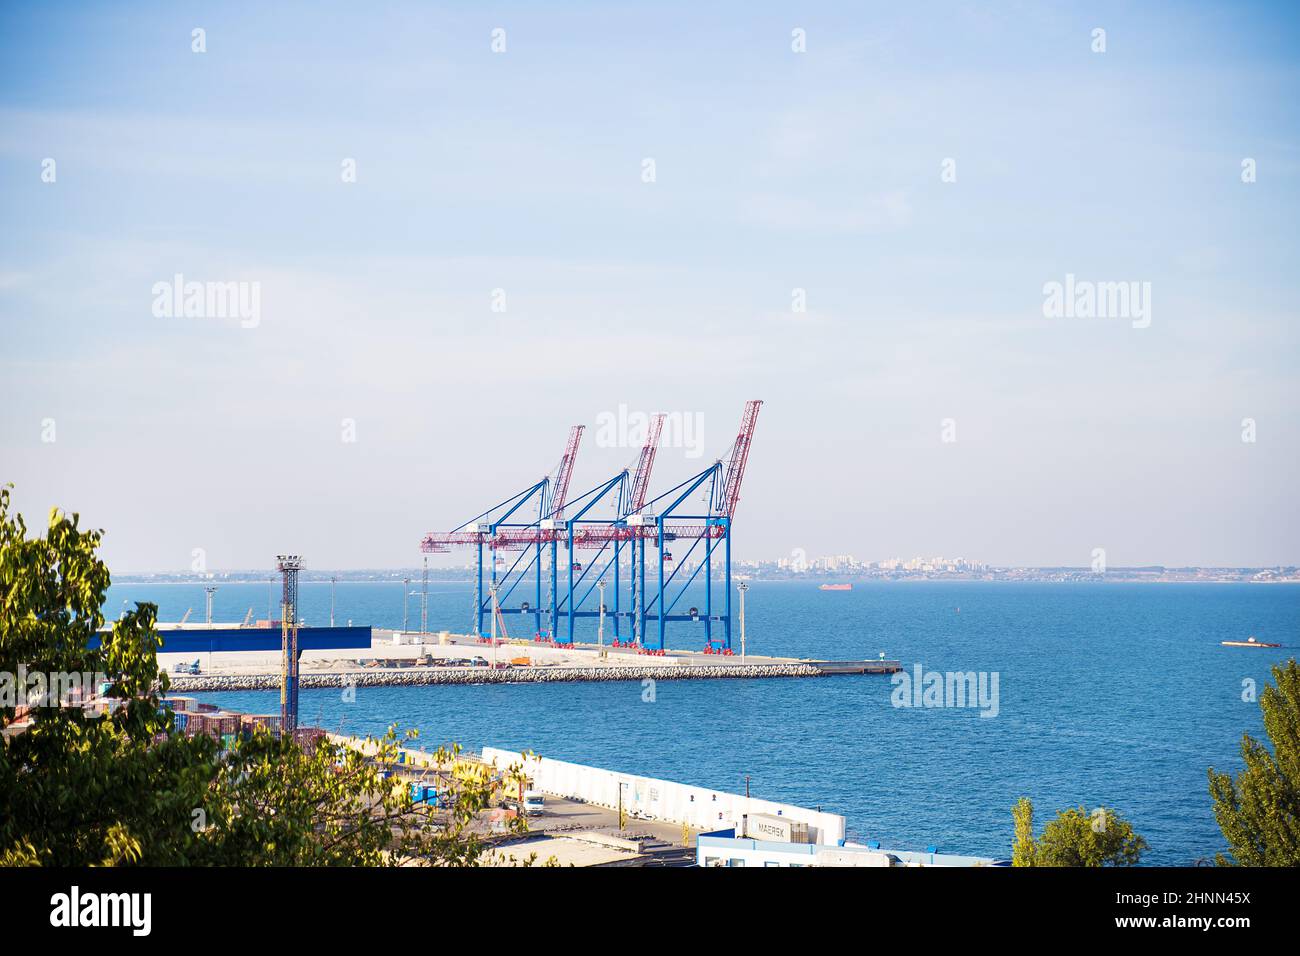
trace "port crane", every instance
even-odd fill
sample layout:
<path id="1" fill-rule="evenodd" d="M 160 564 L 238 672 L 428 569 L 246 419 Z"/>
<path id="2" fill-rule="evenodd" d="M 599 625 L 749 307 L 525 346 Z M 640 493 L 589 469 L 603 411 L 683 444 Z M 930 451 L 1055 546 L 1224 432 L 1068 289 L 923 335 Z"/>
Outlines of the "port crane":
<path id="1" fill-rule="evenodd" d="M 557 470 L 447 533 L 426 533 L 420 547 L 426 553 L 444 552 L 455 546 L 475 547 L 478 556 L 474 633 L 481 638 L 484 614 L 491 613 L 484 601 L 484 549 L 489 553 L 491 585 L 497 590 L 499 612 L 534 616 L 535 639 L 566 645 L 574 642 L 576 619 L 599 616 L 601 609 L 585 603 L 612 569 L 614 646 L 631 646 L 644 653 L 663 654 L 668 622 L 685 621 L 703 624 L 706 653 L 731 654 L 731 534 L 761 402 L 747 402 L 737 436 L 725 456 L 654 498 L 646 500 L 665 416 L 652 416 L 634 474 L 625 469 L 569 501 L 568 490 L 583 426 L 574 425 Z M 704 606 L 678 610 L 685 593 L 703 572 Z M 510 596 L 527 577 L 532 582 L 535 603 L 509 604 Z M 714 608 L 713 566 L 721 557 L 725 589 L 720 608 Z M 630 610 L 620 608 L 622 556 L 628 554 Z M 542 603 L 543 553 L 549 557 L 549 589 L 545 608 Z M 561 543 L 566 556 L 567 582 L 562 595 L 558 575 Z M 497 551 L 519 553 L 503 570 L 498 569 Z M 667 545 L 690 542 L 686 553 L 675 561 Z M 625 620 L 631 624 L 631 639 L 624 644 L 619 625 Z M 654 562 L 653 590 L 647 589 L 646 564 Z M 687 576 L 683 572 L 698 549 L 699 562 Z M 576 560 L 577 551 L 596 551 L 588 561 Z M 612 516 L 599 517 L 601 504 L 613 510 Z"/>
<path id="2" fill-rule="evenodd" d="M 477 554 L 477 564 L 474 635 L 482 637 L 484 616 L 492 613 L 484 592 L 484 561 L 486 548 L 490 571 L 490 584 L 500 592 L 505 579 L 514 581 L 498 600 L 498 606 L 507 599 L 529 570 L 533 570 L 535 604 L 522 603 L 517 610 L 534 615 L 536 633 L 542 634 L 542 592 L 543 550 L 549 545 L 551 559 L 550 622 L 555 620 L 555 558 L 556 526 L 562 523 L 572 474 L 585 425 L 571 426 L 564 452 L 554 471 L 447 533 L 428 533 L 421 542 L 421 550 L 426 553 L 444 553 L 454 546 L 475 547 Z M 501 572 L 497 551 L 519 551 L 519 556 Z M 525 554 L 531 555 L 528 564 L 519 569 L 520 562 Z"/>

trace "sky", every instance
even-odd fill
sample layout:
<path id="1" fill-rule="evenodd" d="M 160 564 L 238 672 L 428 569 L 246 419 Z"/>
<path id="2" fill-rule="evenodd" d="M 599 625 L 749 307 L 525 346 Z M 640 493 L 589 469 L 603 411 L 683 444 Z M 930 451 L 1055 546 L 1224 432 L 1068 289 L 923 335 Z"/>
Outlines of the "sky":
<path id="1" fill-rule="evenodd" d="M 588 425 L 572 484 L 576 494 L 636 461 L 638 434 L 607 423 L 662 410 L 682 424 L 658 456 L 652 495 L 726 455 L 747 399 L 763 399 L 733 539 L 738 558 L 851 553 L 863 560 L 942 554 L 997 564 L 1086 566 L 1101 547 L 1110 566 L 1300 564 L 1296 499 L 1300 156 L 1300 8 L 1288 4 L 360 3 L 3 4 L 0 30 L 0 480 L 34 526 L 56 505 L 105 530 L 103 554 L 115 571 L 189 571 L 199 549 L 209 569 L 270 568 L 277 553 L 299 552 L 313 568 L 412 567 L 423 532 L 450 529 L 554 469 L 571 423 Z M 1096 309 L 1052 310 L 1050 288 L 1124 285 L 1133 297 Z M 228 282 L 244 300 L 205 295 Z"/>

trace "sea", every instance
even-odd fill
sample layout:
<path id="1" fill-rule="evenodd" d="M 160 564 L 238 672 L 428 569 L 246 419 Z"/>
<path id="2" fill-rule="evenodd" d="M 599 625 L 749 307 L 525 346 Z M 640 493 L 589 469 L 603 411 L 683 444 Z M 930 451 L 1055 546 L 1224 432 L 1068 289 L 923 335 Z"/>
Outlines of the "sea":
<path id="1" fill-rule="evenodd" d="M 352 703 L 335 690 L 303 690 L 301 720 L 350 734 L 381 733 L 390 725 L 418 730 L 421 744 L 529 749 L 543 756 L 720 789 L 844 814 L 850 838 L 895 848 L 1009 857 L 1012 838 L 1012 806 L 1023 795 L 1033 800 L 1038 826 L 1066 807 L 1111 808 L 1130 821 L 1151 846 L 1144 863 L 1191 866 L 1225 849 L 1207 788 L 1207 768 L 1238 772 L 1242 735 L 1264 736 L 1258 697 L 1270 679 L 1270 667 L 1295 655 L 1300 621 L 1300 586 L 1262 584 L 902 582 L 857 583 L 852 591 L 823 591 L 807 582 L 753 581 L 747 594 L 747 648 L 750 653 L 828 659 L 900 659 L 908 678 L 975 672 L 985 698 L 932 693 L 928 699 L 886 675 L 772 679 L 634 682 L 359 688 Z M 420 584 L 339 582 L 334 589 L 334 621 L 390 628 L 419 627 Z M 112 586 L 104 609 L 110 618 L 137 600 L 157 603 L 162 621 L 204 618 L 202 584 L 122 584 Z M 214 621 L 274 616 L 277 584 L 221 584 L 214 597 Z M 428 628 L 471 630 L 472 584 L 442 581 L 428 585 Z M 310 624 L 329 624 L 331 585 L 302 583 L 301 616 Z M 278 709 L 278 691 L 204 695 L 222 705 L 253 713 Z M 669 647 L 702 648 L 703 625 L 685 622 L 669 625 Z M 1282 649 L 1225 649 L 1219 641 L 1253 636 Z M 702 594 L 687 593 L 681 602 L 703 605 Z"/>

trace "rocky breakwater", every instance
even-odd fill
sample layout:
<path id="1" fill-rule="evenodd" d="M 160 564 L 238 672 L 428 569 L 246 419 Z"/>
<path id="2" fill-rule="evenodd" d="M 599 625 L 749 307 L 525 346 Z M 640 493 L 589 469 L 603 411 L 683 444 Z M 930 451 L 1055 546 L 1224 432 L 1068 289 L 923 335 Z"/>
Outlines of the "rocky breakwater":
<path id="1" fill-rule="evenodd" d="M 770 663 L 772 664 L 623 665 L 574 667 L 522 667 L 496 671 L 486 668 L 410 668 L 372 669 L 324 673 L 302 673 L 299 688 L 308 689 L 377 686 L 420 686 L 446 684 L 529 683 L 542 682 L 615 681 L 804 677 L 822 676 L 823 672 L 813 665 L 801 663 Z M 172 693 L 235 691 L 278 689 L 279 674 L 214 675 L 169 675 Z"/>

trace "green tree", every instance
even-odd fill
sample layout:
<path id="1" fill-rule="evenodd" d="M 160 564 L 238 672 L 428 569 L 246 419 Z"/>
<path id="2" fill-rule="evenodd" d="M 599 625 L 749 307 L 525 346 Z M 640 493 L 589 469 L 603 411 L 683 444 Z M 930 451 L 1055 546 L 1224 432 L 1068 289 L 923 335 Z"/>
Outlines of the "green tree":
<path id="1" fill-rule="evenodd" d="M 408 787 L 384 776 L 402 742 L 393 729 L 362 752 L 324 740 L 306 747 L 261 731 L 225 752 L 209 736 L 174 733 L 171 712 L 160 702 L 169 680 L 157 667 L 156 607 L 140 603 L 101 633 L 109 571 L 96 555 L 103 533 L 78 528 L 79 516 L 52 511 L 46 535 L 29 539 L 22 515 L 10 515 L 10 492 L 0 487 L 0 680 L 9 691 L 0 702 L 0 865 L 362 865 L 416 863 L 468 866 L 481 861 L 490 842 L 475 831 L 475 817 L 502 784 L 486 767 L 457 759 L 455 748 L 436 754 L 446 768 L 444 808 L 413 805 Z M 32 701 L 20 675 L 82 673 L 102 673 L 112 680 L 115 706 L 103 715 L 48 699 L 31 708 L 26 727 L 14 727 L 20 705 Z"/>
<path id="2" fill-rule="evenodd" d="M 1110 809 L 1098 808 L 1090 813 L 1082 806 L 1061 811 L 1056 818 L 1047 823 L 1040 837 L 1035 838 L 1033 832 L 1033 807 L 1030 799 L 1022 797 L 1013 808 L 1015 838 L 1012 863 L 1017 866 L 1076 867 L 1099 867 L 1137 864 L 1143 852 L 1149 848 L 1144 838 L 1134 832 L 1130 823 Z"/>
<path id="3" fill-rule="evenodd" d="M 1272 751 L 1247 734 L 1242 737 L 1241 750 L 1245 768 L 1235 777 L 1208 769 L 1209 787 L 1216 819 L 1229 847 L 1231 856 L 1217 855 L 1218 865 L 1300 867 L 1300 670 L 1294 657 L 1285 664 L 1271 668 L 1275 684 L 1266 686 L 1259 699 L 1266 733 L 1273 747 Z"/>
<path id="4" fill-rule="evenodd" d="M 1012 862 L 1014 866 L 1034 866 L 1036 862 L 1036 846 L 1033 829 L 1033 804 L 1027 797 L 1021 797 L 1012 810 L 1015 831 Z"/>

